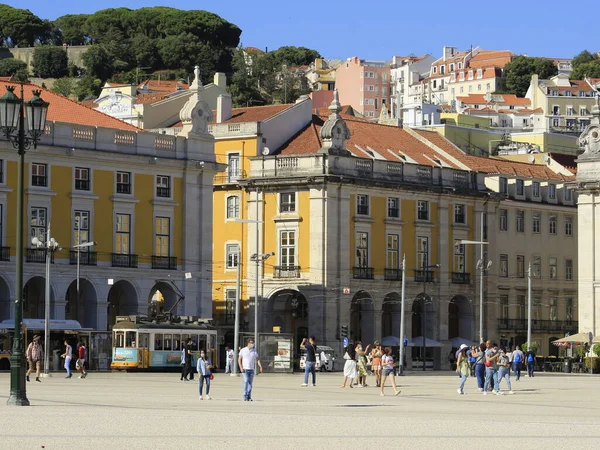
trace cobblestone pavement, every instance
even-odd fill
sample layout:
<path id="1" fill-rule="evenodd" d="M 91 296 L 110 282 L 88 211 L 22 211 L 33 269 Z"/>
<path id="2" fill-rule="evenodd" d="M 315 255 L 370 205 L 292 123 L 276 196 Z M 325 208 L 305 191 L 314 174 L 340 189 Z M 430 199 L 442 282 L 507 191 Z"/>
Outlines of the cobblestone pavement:
<path id="1" fill-rule="evenodd" d="M 469 378 L 463 395 L 457 395 L 458 379 L 453 373 L 415 374 L 395 378 L 403 391 L 397 398 L 390 387 L 382 398 L 373 377 L 369 377 L 370 387 L 340 389 L 342 377 L 339 373 L 319 374 L 316 387 L 301 387 L 302 375 L 264 374 L 255 378 L 253 402 L 242 402 L 242 379 L 216 373 L 211 386 L 212 400 L 198 400 L 198 382 L 182 383 L 177 373 L 90 373 L 86 379 L 65 379 L 63 374 L 57 373 L 39 383 L 33 381 L 27 384 L 30 407 L 6 406 L 9 390 L 9 373 L 0 373 L 0 385 L 4 386 L 0 401 L 0 449 L 63 449 L 69 446 L 84 449 L 171 449 L 179 448 L 240 449 L 276 448 L 373 449 L 431 449 L 432 444 L 442 449 L 455 445 L 465 448 L 478 441 L 474 448 L 518 447 L 535 449 L 598 448 L 600 423 L 599 377 L 587 375 L 542 374 L 513 383 L 514 395 L 483 395 L 476 392 L 475 379 Z"/>

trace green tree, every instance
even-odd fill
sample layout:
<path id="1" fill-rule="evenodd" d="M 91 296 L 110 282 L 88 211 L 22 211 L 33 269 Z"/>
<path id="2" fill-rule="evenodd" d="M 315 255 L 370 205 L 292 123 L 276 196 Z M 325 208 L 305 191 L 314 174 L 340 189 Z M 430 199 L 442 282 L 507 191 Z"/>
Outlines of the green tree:
<path id="1" fill-rule="evenodd" d="M 573 58 L 571 63 L 572 67 L 572 69 L 575 69 L 581 65 L 584 64 L 591 62 L 598 59 L 598 57 L 587 50 L 584 50 L 581 52 Z"/>
<path id="2" fill-rule="evenodd" d="M 320 58 L 321 56 L 318 51 L 304 47 L 284 46 L 272 52 L 275 59 L 279 64 L 286 64 L 293 67 L 295 66 L 310 65 L 316 58 Z"/>
<path id="3" fill-rule="evenodd" d="M 18 46 L 23 47 L 32 46 L 38 42 L 42 42 L 49 31 L 49 22 L 42 20 L 28 10 L 14 8 L 8 5 L 0 4 L 0 35 L 4 44 L 9 47 L 13 47 Z"/>
<path id="4" fill-rule="evenodd" d="M 34 76 L 44 78 L 60 78 L 66 76 L 68 73 L 68 59 L 66 51 L 62 47 L 46 46 L 35 47 L 32 64 Z"/>
<path id="5" fill-rule="evenodd" d="M 233 73 L 229 90 L 232 97 L 232 101 L 235 106 L 248 106 L 252 104 L 262 104 L 264 101 L 258 88 L 258 81 L 256 60 L 258 56 L 258 52 L 249 56 L 245 55 L 245 51 L 241 46 L 233 52 L 233 62 L 232 60 Z"/>
<path id="6" fill-rule="evenodd" d="M 85 14 L 80 14 L 78 15 L 66 15 L 58 18 L 54 23 L 61 31 L 63 37 L 63 41 L 70 45 L 83 45 L 89 42 L 91 39 L 86 32 L 86 22 L 89 16 Z"/>
<path id="7" fill-rule="evenodd" d="M 82 59 L 88 75 L 104 81 L 111 77 L 113 71 L 113 66 L 109 55 L 105 48 L 100 44 L 90 46 L 83 56 Z"/>
<path id="8" fill-rule="evenodd" d="M 68 97 L 74 94 L 76 90 L 77 86 L 77 80 L 73 78 L 69 77 L 66 77 L 55 80 L 53 86 L 51 90 L 56 93 Z"/>
<path id="9" fill-rule="evenodd" d="M 13 58 L 6 58 L 0 61 L 0 76 L 5 77 L 16 75 L 15 74 L 20 71 L 27 71 L 27 64 L 20 60 Z"/>
<path id="10" fill-rule="evenodd" d="M 522 55 L 519 55 L 504 67 L 504 81 L 507 91 L 521 97 L 525 96 L 530 84 L 532 74 L 537 74 L 540 79 L 547 79 L 557 74 L 558 70 L 555 64 L 550 60 L 542 58 L 534 58 Z"/>
<path id="11" fill-rule="evenodd" d="M 103 83 L 103 81 L 90 75 L 85 75 L 79 79 L 79 81 L 73 93 L 77 96 L 78 100 L 93 99 L 97 98 L 101 91 Z"/>
<path id="12" fill-rule="evenodd" d="M 580 64 L 571 71 L 570 78 L 577 80 L 582 80 L 586 78 L 596 78 L 600 77 L 600 60 L 595 59 L 588 62 Z"/>

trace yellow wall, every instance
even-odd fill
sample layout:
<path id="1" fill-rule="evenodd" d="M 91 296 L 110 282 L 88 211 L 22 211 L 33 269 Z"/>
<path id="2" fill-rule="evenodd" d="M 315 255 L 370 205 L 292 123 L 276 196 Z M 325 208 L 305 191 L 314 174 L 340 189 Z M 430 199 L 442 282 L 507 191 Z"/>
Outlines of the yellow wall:
<path id="1" fill-rule="evenodd" d="M 100 198 L 94 201 L 94 216 L 96 220 L 94 221 L 93 236 L 98 245 L 95 249 L 98 253 L 97 257 L 99 261 L 111 261 L 111 254 L 114 250 L 114 244 L 113 240 L 114 232 L 113 202 L 109 199 L 114 193 L 115 173 L 112 171 L 107 171 L 95 170 L 92 178 L 94 193 Z M 103 218 L 98 221 L 98 217 Z"/>

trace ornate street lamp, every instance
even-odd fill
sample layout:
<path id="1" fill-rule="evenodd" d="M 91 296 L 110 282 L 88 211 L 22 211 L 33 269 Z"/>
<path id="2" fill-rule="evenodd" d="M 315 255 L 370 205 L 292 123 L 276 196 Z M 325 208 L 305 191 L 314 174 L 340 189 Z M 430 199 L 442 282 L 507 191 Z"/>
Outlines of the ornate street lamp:
<path id="1" fill-rule="evenodd" d="M 19 156 L 18 169 L 17 213 L 16 268 L 14 327 L 14 334 L 10 364 L 11 368 L 10 393 L 7 404 L 21 406 L 28 406 L 29 402 L 26 396 L 24 347 L 22 331 L 23 299 L 23 228 L 24 155 L 26 151 L 32 147 L 35 149 L 45 129 L 46 117 L 49 104 L 41 99 L 39 90 L 32 90 L 33 98 L 26 102 L 24 101 L 23 84 L 20 82 L 20 98 L 14 94 L 15 86 L 7 86 L 7 93 L 0 98 L 0 130 L 18 151 Z M 46 342 L 44 351 L 48 351 L 48 343 Z"/>

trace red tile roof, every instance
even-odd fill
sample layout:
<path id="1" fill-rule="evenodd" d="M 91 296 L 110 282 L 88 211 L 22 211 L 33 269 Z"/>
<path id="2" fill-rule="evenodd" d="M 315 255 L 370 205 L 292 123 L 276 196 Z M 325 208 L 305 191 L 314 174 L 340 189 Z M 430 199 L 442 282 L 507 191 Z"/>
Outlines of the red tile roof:
<path id="1" fill-rule="evenodd" d="M 499 99 L 501 97 L 503 101 L 494 101 L 488 102 L 485 98 L 485 94 L 470 94 L 467 96 L 459 96 L 456 98 L 464 104 L 508 105 L 518 105 L 529 106 L 531 102 L 530 99 L 518 97 L 513 94 L 492 94 L 495 98 Z"/>
<path id="2" fill-rule="evenodd" d="M 467 67 L 474 68 L 486 68 L 493 67 L 502 68 L 511 61 L 515 54 L 507 50 L 496 51 L 494 50 L 482 50 L 470 60 Z"/>
<path id="3" fill-rule="evenodd" d="M 151 91 L 154 91 L 166 93 L 170 93 L 178 91 L 178 87 L 180 88 L 179 90 L 187 90 L 190 86 L 186 83 L 180 83 L 179 81 L 171 80 L 147 80 L 139 85 L 137 89 L 142 89 L 146 88 Z"/>
<path id="4" fill-rule="evenodd" d="M 95 110 L 48 90 L 32 84 L 24 84 L 24 95 L 26 101 L 32 98 L 32 90 L 42 90 L 41 98 L 50 104 L 47 115 L 47 120 L 52 121 L 74 124 L 137 131 L 143 131 L 136 127 L 101 112 Z M 6 87 L 10 85 L 17 86 L 13 83 L 6 82 L 0 80 L 0 90 L 4 92 Z M 14 92 L 19 96 L 19 86 Z"/>
<path id="5" fill-rule="evenodd" d="M 264 121 L 293 106 L 295 104 L 276 104 L 278 105 L 255 106 L 243 108 L 232 108 L 232 118 L 222 123 L 232 123 L 255 122 Z M 216 118 L 216 112 L 213 111 L 214 118 Z"/>
<path id="6" fill-rule="evenodd" d="M 152 104 L 165 99 L 169 97 L 163 93 L 157 92 L 155 93 L 137 94 L 136 97 L 135 103 L 138 104 Z"/>

